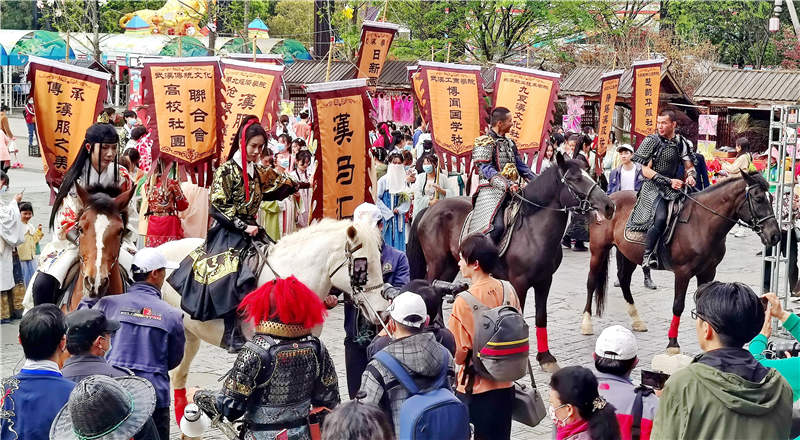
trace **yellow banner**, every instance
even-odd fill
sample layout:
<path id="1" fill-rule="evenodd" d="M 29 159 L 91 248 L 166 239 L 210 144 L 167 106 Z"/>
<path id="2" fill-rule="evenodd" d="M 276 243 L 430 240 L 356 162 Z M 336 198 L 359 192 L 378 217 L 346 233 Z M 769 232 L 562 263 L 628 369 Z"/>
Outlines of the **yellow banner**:
<path id="1" fill-rule="evenodd" d="M 499 70 L 496 83 L 495 102 L 495 107 L 507 107 L 512 113 L 513 125 L 507 136 L 515 141 L 519 150 L 538 150 L 542 142 L 545 124 L 552 115 L 551 102 L 554 98 L 553 90 L 554 84 L 558 77 L 557 75 L 550 77 L 506 70 Z"/>
<path id="2" fill-rule="evenodd" d="M 228 64 L 224 64 L 223 81 L 225 88 L 223 92 L 226 103 L 225 107 L 226 111 L 223 134 L 222 153 L 221 158 L 226 158 L 231 148 L 233 140 L 244 117 L 250 115 L 255 115 L 262 119 L 266 112 L 266 125 L 271 128 L 275 116 L 272 112 L 268 112 L 267 105 L 271 97 L 271 93 L 276 76 L 280 72 L 272 71 L 260 71 Z"/>
<path id="3" fill-rule="evenodd" d="M 621 73 L 615 73 L 615 74 L 602 78 L 600 110 L 599 116 L 597 154 L 600 159 L 605 155 L 610 141 L 610 134 L 612 129 L 615 105 Z"/>
<path id="4" fill-rule="evenodd" d="M 658 109 L 660 89 L 661 67 L 661 63 L 659 60 L 658 64 L 645 64 L 638 66 L 634 66 L 634 98 L 633 102 L 634 110 L 634 116 L 633 131 L 637 135 L 636 142 L 637 146 L 646 136 L 656 132 L 656 120 Z"/>
<path id="5" fill-rule="evenodd" d="M 188 164 L 192 164 L 208 160 L 214 156 L 217 144 L 217 126 L 215 68 L 215 63 L 202 65 L 157 65 L 149 66 L 155 107 L 155 116 L 160 154 Z"/>
<path id="6" fill-rule="evenodd" d="M 37 130 L 42 148 L 42 153 L 46 168 L 45 170 L 49 180 L 59 182 L 73 162 L 81 148 L 87 129 L 94 123 L 97 112 L 97 103 L 101 87 L 97 82 L 37 69 L 34 74 L 34 98 Z"/>
<path id="7" fill-rule="evenodd" d="M 357 65 L 358 69 L 357 78 L 369 78 L 376 81 L 379 77 L 386 60 L 397 26 L 390 23 L 366 22 L 363 25 Z"/>
<path id="8" fill-rule="evenodd" d="M 314 218 L 326 217 L 339 219 L 352 217 L 354 209 L 360 204 L 366 201 L 368 167 L 366 156 L 368 142 L 365 112 L 365 87 L 346 90 L 320 92 L 318 97 L 308 93 L 312 100 L 316 123 L 319 127 L 315 131 L 318 141 L 318 150 L 317 157 L 321 157 L 321 179 L 314 179 L 321 182 L 321 208 L 314 208 Z"/>
<path id="9" fill-rule="evenodd" d="M 474 140 L 482 134 L 481 99 L 479 92 L 481 88 L 479 71 L 471 70 L 460 70 L 456 67 L 427 67 L 422 64 L 427 113 L 431 119 L 431 132 L 434 145 L 448 155 L 459 156 L 471 153 L 474 144 Z"/>

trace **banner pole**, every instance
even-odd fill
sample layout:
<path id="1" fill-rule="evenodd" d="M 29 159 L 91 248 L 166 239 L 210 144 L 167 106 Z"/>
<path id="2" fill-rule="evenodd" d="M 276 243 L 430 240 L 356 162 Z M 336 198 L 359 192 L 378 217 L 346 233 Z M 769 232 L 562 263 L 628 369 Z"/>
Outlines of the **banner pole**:
<path id="1" fill-rule="evenodd" d="M 328 82 L 330 78 L 330 73 L 332 61 L 332 57 L 335 45 L 334 37 L 332 36 L 330 39 L 330 45 L 326 70 L 326 80 L 324 81 Z"/>
<path id="2" fill-rule="evenodd" d="M 65 63 L 69 63 L 70 40 L 70 35 L 69 31 L 67 31 L 66 40 L 65 60 Z"/>
<path id="3" fill-rule="evenodd" d="M 388 0 L 386 0 L 384 5 L 382 18 L 381 21 L 385 22 L 386 20 L 386 15 L 388 7 Z"/>
<path id="4" fill-rule="evenodd" d="M 434 61 L 434 48 L 432 45 L 431 50 L 431 61 Z"/>
<path id="5" fill-rule="evenodd" d="M 253 38 L 252 46 L 253 62 L 256 62 L 256 37 Z"/>
<path id="6" fill-rule="evenodd" d="M 451 42 L 448 42 L 447 50 L 446 61 L 448 64 L 450 60 L 450 58 Z"/>
<path id="7" fill-rule="evenodd" d="M 178 38 L 178 57 L 182 57 L 182 38 L 180 35 Z"/>

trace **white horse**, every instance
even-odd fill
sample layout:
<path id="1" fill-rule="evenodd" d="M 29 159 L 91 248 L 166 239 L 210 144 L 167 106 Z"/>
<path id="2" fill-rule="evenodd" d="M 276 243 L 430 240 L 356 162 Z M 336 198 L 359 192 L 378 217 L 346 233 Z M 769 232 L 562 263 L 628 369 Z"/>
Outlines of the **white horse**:
<path id="1" fill-rule="evenodd" d="M 389 302 L 382 297 L 383 280 L 380 258 L 380 231 L 374 227 L 345 220 L 340 221 L 325 219 L 284 237 L 269 249 L 268 263 L 281 278 L 293 275 L 323 299 L 333 286 L 349 295 L 353 294 L 350 279 L 350 266 L 354 258 L 367 257 L 367 282 L 365 292 L 354 298 L 363 313 L 377 324 L 377 319 L 369 308 L 376 312 L 385 311 Z M 180 365 L 170 372 L 175 398 L 176 420 L 179 420 L 186 401 L 186 383 L 191 363 L 198 351 L 201 340 L 216 346 L 221 346 L 224 329 L 223 319 L 196 321 L 185 314 L 184 323 L 186 340 L 183 360 Z M 158 248 L 169 261 L 182 261 L 193 250 L 204 243 L 204 239 L 190 238 L 162 244 Z M 168 283 L 163 283 L 162 298 L 173 306 L 180 309 L 181 297 Z M 265 265 L 258 280 L 259 286 L 275 278 L 272 270 Z M 251 337 L 254 332 L 252 322 L 242 324 L 245 335 Z M 322 328 L 318 328 L 314 333 L 319 334 Z"/>

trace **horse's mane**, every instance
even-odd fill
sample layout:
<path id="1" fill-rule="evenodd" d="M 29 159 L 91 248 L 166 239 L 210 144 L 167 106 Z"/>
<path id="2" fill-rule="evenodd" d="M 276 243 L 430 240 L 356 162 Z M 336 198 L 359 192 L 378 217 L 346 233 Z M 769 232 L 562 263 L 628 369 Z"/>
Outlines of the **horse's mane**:
<path id="1" fill-rule="evenodd" d="M 305 246 L 325 235 L 339 233 L 343 234 L 347 227 L 351 225 L 356 228 L 358 239 L 370 253 L 380 248 L 380 233 L 377 228 L 347 220 L 338 220 L 325 218 L 320 221 L 312 224 L 295 232 L 281 238 L 276 245 L 276 247 L 300 247 Z"/>
<path id="2" fill-rule="evenodd" d="M 85 211 L 89 209 L 93 209 L 99 214 L 110 216 L 120 215 L 123 223 L 123 227 L 126 227 L 128 222 L 128 214 L 127 209 L 118 209 L 114 199 L 122 193 L 121 189 L 115 185 L 105 185 L 98 183 L 86 187 L 86 190 L 89 195 L 89 199 L 88 204 L 81 209 L 78 213 L 77 218 L 80 218 Z"/>
<path id="3" fill-rule="evenodd" d="M 560 182 L 559 171 L 559 166 L 555 163 L 545 170 L 529 184 L 523 190 L 522 194 L 528 200 L 543 205 L 549 204 L 550 200 L 542 200 L 539 195 L 551 193 L 557 190 Z M 541 209 L 528 203 L 523 202 L 521 210 L 523 217 L 531 215 Z M 564 158 L 569 167 L 580 167 L 578 160 L 567 160 Z"/>
<path id="4" fill-rule="evenodd" d="M 723 180 L 723 181 L 710 186 L 702 190 L 699 194 L 713 194 L 720 191 L 737 182 L 742 181 L 744 177 L 738 176 Z M 747 175 L 751 178 L 757 181 L 762 190 L 767 191 L 769 190 L 769 185 L 765 178 L 759 172 L 755 171 L 753 172 L 748 172 Z"/>

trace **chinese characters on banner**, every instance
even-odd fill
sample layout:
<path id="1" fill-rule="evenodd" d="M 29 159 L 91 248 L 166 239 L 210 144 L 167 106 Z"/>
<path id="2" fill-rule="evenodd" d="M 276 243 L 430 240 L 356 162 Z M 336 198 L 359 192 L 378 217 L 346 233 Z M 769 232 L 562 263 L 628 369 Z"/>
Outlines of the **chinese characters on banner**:
<path id="1" fill-rule="evenodd" d="M 508 134 L 509 138 L 515 141 L 519 151 L 527 154 L 529 164 L 531 163 L 535 152 L 540 151 L 543 145 L 551 124 L 558 88 L 559 74 L 530 69 L 498 64 L 495 71 L 495 81 L 494 102 L 495 107 L 506 107 L 511 111 L 513 125 Z M 540 154 L 537 164 L 537 171 L 544 155 Z"/>
<path id="2" fill-rule="evenodd" d="M 358 71 L 357 78 L 369 78 L 374 86 L 380 75 L 390 48 L 393 38 L 399 27 L 398 25 L 386 22 L 364 21 L 361 32 L 361 40 L 357 60 Z"/>
<path id="3" fill-rule="evenodd" d="M 624 70 L 619 70 L 603 74 L 601 78 L 601 95 L 597 144 L 597 150 L 596 161 L 601 161 L 607 151 L 613 126 L 614 111 L 620 78 Z M 597 172 L 602 172 L 602 167 L 595 167 Z"/>
<path id="4" fill-rule="evenodd" d="M 163 156 L 168 159 L 172 159 L 183 165 L 194 166 L 209 162 L 215 157 L 221 126 L 220 122 L 222 101 L 217 95 L 217 86 L 220 82 L 219 77 L 218 59 L 214 57 L 198 57 L 190 59 L 152 60 L 145 60 L 143 72 L 144 103 L 148 106 L 150 122 L 148 128 L 154 143 L 155 157 Z M 207 171 L 210 176 L 211 168 L 207 166 Z M 204 185 L 201 176 L 200 185 Z"/>
<path id="5" fill-rule="evenodd" d="M 633 63 L 633 120 L 631 125 L 632 133 L 632 139 L 635 139 L 634 148 L 638 147 L 645 137 L 656 132 L 656 124 L 659 102 L 662 60 L 651 60 Z"/>
<path id="6" fill-rule="evenodd" d="M 53 186 L 58 186 L 67 170 L 79 152 L 87 130 L 94 122 L 101 111 L 107 94 L 107 82 L 112 75 L 51 60 L 31 56 L 28 71 L 28 79 L 31 83 L 36 117 L 36 128 L 41 145 L 47 183 Z"/>
<path id="7" fill-rule="evenodd" d="M 369 176 L 369 141 L 368 132 L 374 128 L 367 116 L 372 106 L 367 94 L 367 79 L 355 79 L 350 80 L 307 85 L 307 90 L 315 120 L 314 128 L 314 137 L 318 146 L 315 153 L 318 164 L 313 183 L 312 219 L 329 218 L 342 219 L 352 217 L 354 209 L 361 203 L 373 201 Z"/>
<path id="8" fill-rule="evenodd" d="M 241 120 L 247 115 L 255 115 L 259 117 L 263 126 L 272 127 L 277 114 L 280 97 L 281 77 L 284 69 L 282 65 L 274 65 L 263 63 L 253 63 L 235 60 L 226 60 L 221 60 L 224 89 L 221 91 L 225 100 L 223 114 L 224 122 L 220 161 L 224 161 L 228 156 L 234 138 L 239 128 Z"/>
<path id="9" fill-rule="evenodd" d="M 434 62 L 419 62 L 423 93 L 426 100 L 426 115 L 430 116 L 430 128 L 433 145 L 441 159 L 440 163 L 448 170 L 459 167 L 451 162 L 455 159 L 465 158 L 465 169 L 469 169 L 474 140 L 483 134 L 486 124 L 486 113 L 482 80 L 479 66 L 449 64 Z"/>

